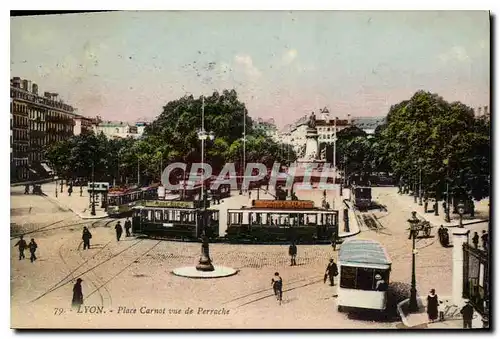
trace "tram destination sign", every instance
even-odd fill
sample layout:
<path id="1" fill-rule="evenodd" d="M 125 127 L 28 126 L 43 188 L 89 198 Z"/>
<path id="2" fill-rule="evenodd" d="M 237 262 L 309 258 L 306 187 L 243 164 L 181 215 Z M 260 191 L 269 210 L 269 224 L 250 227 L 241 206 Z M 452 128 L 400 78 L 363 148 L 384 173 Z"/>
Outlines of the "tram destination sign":
<path id="1" fill-rule="evenodd" d="M 144 201 L 142 205 L 145 207 L 150 207 L 169 208 L 195 208 L 194 203 L 193 201 L 173 201 L 151 200 L 147 200 L 149 201 Z"/>
<path id="2" fill-rule="evenodd" d="M 314 209 L 314 202 L 307 200 L 288 200 L 284 201 L 278 200 L 252 200 L 252 207 L 257 208 L 283 209 Z"/>

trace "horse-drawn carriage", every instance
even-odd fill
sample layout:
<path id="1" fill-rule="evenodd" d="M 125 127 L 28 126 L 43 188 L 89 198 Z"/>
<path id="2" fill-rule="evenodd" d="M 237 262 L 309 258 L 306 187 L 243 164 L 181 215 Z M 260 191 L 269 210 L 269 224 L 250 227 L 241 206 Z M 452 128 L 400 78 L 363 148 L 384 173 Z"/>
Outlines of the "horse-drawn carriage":
<path id="1" fill-rule="evenodd" d="M 415 225 L 414 232 L 416 232 L 415 236 L 418 237 L 420 232 L 421 233 L 422 233 L 424 237 L 429 237 L 431 233 L 432 226 L 429 221 L 422 220 L 418 220 L 420 221 Z"/>
<path id="2" fill-rule="evenodd" d="M 416 215 L 416 212 L 412 212 L 412 218 L 408 220 L 410 227 L 411 234 L 412 234 L 417 238 L 421 232 L 424 237 L 429 237 L 431 233 L 432 226 L 429 221 L 419 219 Z"/>

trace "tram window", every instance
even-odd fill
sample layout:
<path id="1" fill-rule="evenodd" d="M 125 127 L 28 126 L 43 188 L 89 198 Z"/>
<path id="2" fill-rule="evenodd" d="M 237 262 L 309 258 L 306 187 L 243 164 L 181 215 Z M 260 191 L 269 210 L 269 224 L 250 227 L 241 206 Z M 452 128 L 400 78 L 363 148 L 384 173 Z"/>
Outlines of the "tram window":
<path id="1" fill-rule="evenodd" d="M 169 220 L 168 217 L 168 211 L 164 210 L 163 213 L 163 219 L 164 221 L 168 221 Z"/>
<path id="2" fill-rule="evenodd" d="M 154 211 L 150 210 L 148 211 L 147 212 L 147 220 L 149 221 L 153 221 L 153 212 Z"/>
<path id="3" fill-rule="evenodd" d="M 368 268 L 364 268 L 358 267 L 357 269 L 356 282 L 356 289 L 367 290 L 373 290 L 374 288 L 374 269 Z"/>
<path id="4" fill-rule="evenodd" d="M 160 210 L 156 210 L 158 211 L 155 211 L 155 221 L 162 221 L 162 212 Z"/>
<path id="5" fill-rule="evenodd" d="M 341 272 L 340 277 L 341 275 L 340 283 L 340 287 L 342 288 L 355 289 L 356 287 L 356 267 L 345 266 L 341 266 Z"/>

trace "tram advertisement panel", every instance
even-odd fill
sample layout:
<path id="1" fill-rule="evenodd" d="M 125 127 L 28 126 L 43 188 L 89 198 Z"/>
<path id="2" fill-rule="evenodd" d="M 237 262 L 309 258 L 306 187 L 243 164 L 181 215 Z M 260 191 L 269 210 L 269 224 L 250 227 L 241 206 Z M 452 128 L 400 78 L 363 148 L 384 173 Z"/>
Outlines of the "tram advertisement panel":
<path id="1" fill-rule="evenodd" d="M 195 208 L 194 203 L 195 202 L 189 201 L 157 201 L 159 200 L 153 201 L 154 200 L 150 201 L 144 201 L 142 205 L 146 207 L 150 207 L 171 208 Z"/>
<path id="2" fill-rule="evenodd" d="M 259 208 L 282 209 L 314 209 L 314 202 L 306 200 L 301 201 L 297 201 L 289 200 L 291 201 L 268 200 L 253 200 L 251 205 L 255 208 Z"/>

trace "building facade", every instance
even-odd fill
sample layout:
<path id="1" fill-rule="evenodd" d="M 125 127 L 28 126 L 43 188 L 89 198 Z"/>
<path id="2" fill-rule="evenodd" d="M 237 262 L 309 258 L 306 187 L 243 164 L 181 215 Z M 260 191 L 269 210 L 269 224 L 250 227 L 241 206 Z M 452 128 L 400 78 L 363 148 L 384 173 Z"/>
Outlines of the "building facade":
<path id="1" fill-rule="evenodd" d="M 356 117 L 352 119 L 352 124 L 362 130 L 370 136 L 374 134 L 377 127 L 381 126 L 381 125 L 385 124 L 386 120 L 386 119 L 385 115 L 384 117 Z"/>
<path id="2" fill-rule="evenodd" d="M 43 96 L 38 95 L 38 85 L 28 80 L 22 80 L 18 77 L 13 77 L 11 81 L 11 110 L 12 120 L 11 131 L 12 135 L 11 142 L 12 153 L 11 160 L 11 181 L 34 180 L 47 175 L 48 167 L 44 160 L 44 152 L 49 145 L 58 141 L 65 140 L 73 135 L 74 121 L 74 108 L 60 100 L 57 93 L 45 92 Z"/>
<path id="3" fill-rule="evenodd" d="M 75 136 L 84 133 L 93 131 L 93 125 L 95 124 L 95 120 L 91 118 L 82 116 L 80 115 L 75 115 L 74 120 L 74 124 L 73 133 Z"/>
<path id="4" fill-rule="evenodd" d="M 318 144 L 334 144 L 335 142 L 336 133 L 352 125 L 349 114 L 347 119 L 339 119 L 338 117 L 334 117 L 329 114 L 328 110 L 323 109 L 317 117 L 316 122 L 316 126 L 318 133 Z M 297 120 L 296 122 L 280 133 L 281 140 L 285 143 L 291 144 L 298 155 L 300 157 L 305 150 L 306 136 L 308 126 L 309 116 L 307 115 Z"/>
<path id="5" fill-rule="evenodd" d="M 109 139 L 116 138 L 126 138 L 128 137 L 137 138 L 141 135 L 138 134 L 138 127 L 135 125 L 127 123 L 129 122 L 117 121 L 100 121 L 99 123 L 93 126 L 96 135 L 102 133 Z"/>

